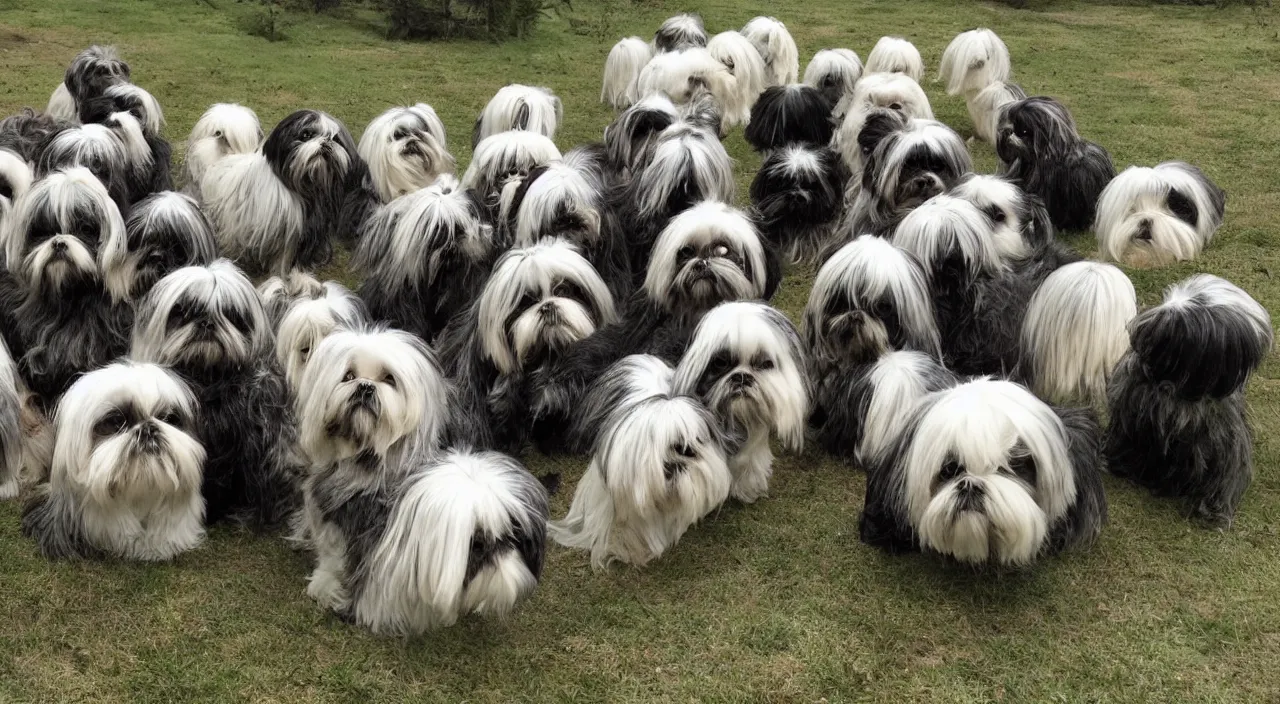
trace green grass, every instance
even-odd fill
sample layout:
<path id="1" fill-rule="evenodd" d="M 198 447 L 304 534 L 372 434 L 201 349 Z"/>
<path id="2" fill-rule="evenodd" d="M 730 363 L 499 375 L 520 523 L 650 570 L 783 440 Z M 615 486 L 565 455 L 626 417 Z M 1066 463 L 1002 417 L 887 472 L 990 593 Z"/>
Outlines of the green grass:
<path id="1" fill-rule="evenodd" d="M 1250 385 L 1258 476 L 1229 532 L 1208 531 L 1184 519 L 1178 506 L 1108 478 L 1111 521 L 1094 549 L 1045 561 L 1027 574 L 975 575 L 917 556 L 891 558 L 861 545 L 855 535 L 864 477 L 812 451 L 779 459 L 770 498 L 750 507 L 726 505 L 649 569 L 592 573 L 585 555 L 552 547 L 539 593 L 507 625 L 474 621 L 413 641 L 377 638 L 322 613 L 303 594 L 307 560 L 273 540 L 226 528 L 214 529 L 206 546 L 166 566 L 48 563 L 20 536 L 17 506 L 0 505 L 0 701 L 547 701 L 1276 701 L 1280 696 L 1280 384 L 1273 358 Z M 788 24 L 806 60 L 818 48 L 846 45 L 864 55 L 882 33 L 914 39 L 931 68 L 954 33 L 978 25 L 994 28 L 1011 47 L 1017 79 L 1031 92 L 1060 96 L 1073 110 L 1085 135 L 1109 147 L 1118 166 L 1181 158 L 1201 165 L 1229 192 L 1226 227 L 1199 262 L 1132 274 L 1144 303 L 1154 303 L 1165 286 L 1196 270 L 1223 274 L 1280 311 L 1276 225 L 1280 152 L 1280 44 L 1271 11 L 1035 4 L 1036 12 L 947 0 L 877 3 L 860 0 L 809 0 L 803 3 L 709 1 L 695 4 L 713 30 L 738 27 L 755 14 L 777 14 Z M 650 33 L 679 4 L 576 2 L 574 17 L 547 20 L 532 39 L 498 46 L 482 42 L 386 43 L 356 14 L 342 18 L 293 15 L 289 41 L 273 44 L 245 35 L 235 20 L 247 8 L 230 0 L 40 0 L 0 0 L 0 114 L 44 103 L 74 52 L 92 42 L 114 42 L 165 107 L 175 147 L 210 102 L 238 100 L 255 108 L 266 126 L 301 106 L 331 110 L 356 131 L 386 106 L 420 100 L 432 102 L 446 122 L 459 161 L 466 164 L 472 119 L 497 88 L 512 80 L 552 86 L 565 101 L 561 148 L 596 139 L 611 116 L 597 101 L 603 58 L 617 36 Z M 530 457 L 535 471 L 560 470 L 568 480 L 552 511 L 562 516 L 584 461 Z M 808 293 L 808 272 L 790 272 L 776 303 L 794 317 Z M 965 105 L 928 85 L 938 117 L 968 134 Z M 738 164 L 741 199 L 758 162 L 737 133 L 727 143 Z M 990 148 L 976 146 L 978 168 L 995 168 Z M 1093 239 L 1079 234 L 1071 243 L 1090 253 Z"/>

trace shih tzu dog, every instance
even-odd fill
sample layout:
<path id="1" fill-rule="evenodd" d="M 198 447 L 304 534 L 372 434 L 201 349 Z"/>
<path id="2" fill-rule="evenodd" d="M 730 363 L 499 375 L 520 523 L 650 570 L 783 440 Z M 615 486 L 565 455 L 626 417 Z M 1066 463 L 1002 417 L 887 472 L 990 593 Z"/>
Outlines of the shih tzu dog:
<path id="1" fill-rule="evenodd" d="M 799 53 L 795 42 L 783 23 L 772 17 L 758 16 L 749 21 L 740 32 L 756 46 L 764 61 L 769 86 L 787 85 L 797 82 L 799 75 Z"/>
<path id="2" fill-rule="evenodd" d="M 714 35 L 707 44 L 706 50 L 725 67 L 734 78 L 738 92 L 738 104 L 744 106 L 749 115 L 752 105 L 758 97 L 772 82 L 769 76 L 769 70 L 757 46 L 751 39 L 736 31 L 730 30 Z M 735 118 L 735 122 L 743 120 Z"/>
<path id="3" fill-rule="evenodd" d="M 736 301 L 721 304 L 706 314 L 698 324 L 689 347 L 681 359 L 673 380 L 673 392 L 698 398 L 715 414 L 731 440 L 726 452 L 732 480 L 730 496 L 748 504 L 767 494 L 772 468 L 771 435 L 777 435 L 783 446 L 794 451 L 802 448 L 812 395 L 800 335 L 782 313 L 761 302 Z"/>
<path id="4" fill-rule="evenodd" d="M 682 14 L 666 19 L 656 32 L 652 44 L 657 52 L 675 52 L 690 48 L 706 47 L 708 40 L 701 17 L 696 14 Z"/>
<path id="5" fill-rule="evenodd" d="M 338 330 L 355 329 L 368 324 L 369 317 L 362 300 L 338 282 L 328 281 L 322 285 L 323 293 L 316 297 L 306 297 L 293 301 L 281 318 L 277 329 L 275 345 L 276 357 L 291 391 L 296 393 L 307 365 L 314 351 L 325 337 Z"/>
<path id="6" fill-rule="evenodd" d="M 883 73 L 899 73 L 918 83 L 924 75 L 924 63 L 918 50 L 910 41 L 900 37 L 884 36 L 879 39 L 867 57 L 864 69 L 866 74 Z"/>
<path id="7" fill-rule="evenodd" d="M 1110 421 L 1106 451 L 1109 470 L 1163 495 L 1184 498 L 1194 516 L 1228 526 L 1253 475 L 1252 438 L 1244 396 L 1245 384 L 1273 347 L 1273 330 L 1269 313 L 1247 293 L 1221 278 L 1201 273 L 1169 288 L 1161 305 L 1143 312 L 1130 325 L 1130 349 L 1114 371 L 1108 390 Z"/>
<path id="8" fill-rule="evenodd" d="M 307 593 L 325 608 L 378 633 L 416 634 L 453 623 L 467 613 L 504 617 L 536 587 L 543 559 L 548 504 L 545 490 L 512 458 L 492 452 L 453 451 L 439 455 L 447 414 L 447 386 L 427 345 L 408 333 L 373 328 L 338 332 L 321 341 L 304 373 L 296 406 L 302 451 L 310 463 L 304 490 L 303 516 L 316 556 L 316 566 L 309 580 Z"/>
<path id="9" fill-rule="evenodd" d="M 745 139 L 756 151 L 762 153 L 791 144 L 801 144 L 814 147 L 825 147 L 831 142 L 835 127 L 829 118 L 832 108 L 830 102 L 817 88 L 804 84 L 787 84 L 769 88 L 762 93 L 751 109 L 751 119 L 744 132 Z"/>
<path id="10" fill-rule="evenodd" d="M 736 186 L 730 158 L 723 145 L 713 132 L 681 120 L 658 134 L 639 156 L 626 185 L 616 190 L 610 202 L 626 241 L 632 242 L 630 259 L 634 273 L 639 275 L 647 264 L 655 241 L 671 219 L 696 204 L 706 200 L 732 202 Z"/>
<path id="11" fill-rule="evenodd" d="M 993 145 L 997 144 L 999 123 L 1005 106 L 1024 100 L 1028 97 L 1022 87 L 1015 83 L 1007 82 L 995 82 L 971 96 L 966 96 L 966 103 L 974 128 L 974 134 L 979 139 Z"/>
<path id="12" fill-rule="evenodd" d="M 605 128 L 603 144 L 604 170 L 607 182 L 626 184 L 639 167 L 650 146 L 666 129 L 679 122 L 714 133 L 720 123 L 719 109 L 712 97 L 705 94 L 693 103 L 677 107 L 670 98 L 662 94 L 655 94 L 644 97 L 619 115 Z"/>
<path id="13" fill-rule="evenodd" d="M 108 87 L 130 82 L 130 66 L 119 57 L 114 47 L 94 45 L 77 54 L 66 70 L 63 83 L 52 93 L 46 112 L 59 120 L 74 121 L 78 119 L 80 105 L 101 95 Z"/>
<path id="14" fill-rule="evenodd" d="M 849 49 L 839 48 L 818 50 L 807 65 L 802 82 L 819 90 L 833 108 L 832 118 L 833 124 L 839 124 L 844 115 L 835 111 L 854 90 L 856 84 L 863 74 L 863 65 L 857 54 Z"/>
<path id="15" fill-rule="evenodd" d="M 147 152 L 135 142 L 129 151 L 118 132 L 103 124 L 92 123 L 84 125 L 66 125 L 50 132 L 38 148 L 34 164 L 34 177 L 41 179 L 58 170 L 79 167 L 87 168 L 105 187 L 122 215 L 128 212 L 134 187 L 134 164 L 149 158 Z M 126 117 L 121 122 L 128 123 L 131 118 Z"/>
<path id="16" fill-rule="evenodd" d="M 841 117 L 832 144 L 855 176 L 852 187 L 857 188 L 861 185 L 860 177 L 864 154 L 858 138 L 870 115 L 880 110 L 893 111 L 905 119 L 933 119 L 933 113 L 927 96 L 918 83 L 901 74 L 885 73 L 867 73 L 857 82 L 853 90 L 835 110 Z"/>
<path id="17" fill-rule="evenodd" d="M 1030 278 L 1018 275 L 1012 262 L 1004 256 L 993 235 L 995 223 L 969 201 L 944 194 L 929 199 L 902 219 L 893 234 L 892 243 L 915 255 L 928 274 L 935 315 L 938 324 L 944 361 L 949 368 L 963 375 L 991 374 L 1004 375 L 1012 373 L 1018 362 L 1018 339 L 1027 301 L 1035 284 Z"/>
<path id="18" fill-rule="evenodd" d="M 627 296 L 631 291 L 633 275 L 631 270 L 628 244 L 618 223 L 613 222 L 613 210 L 605 207 L 606 197 L 601 164 L 594 155 L 580 150 L 572 150 L 560 161 L 537 167 L 516 185 L 509 199 L 505 197 L 501 209 L 501 225 L 506 231 L 502 239 L 518 247 L 528 247 L 547 237 L 562 238 L 576 245 L 609 286 L 615 297 Z"/>
<path id="19" fill-rule="evenodd" d="M 174 373 L 158 365 L 122 361 L 91 372 L 76 381 L 62 399 L 57 413 L 56 438 L 49 483 L 40 486 L 23 511 L 23 532 L 35 540 L 46 557 L 60 559 L 109 556 L 138 561 L 167 561 L 203 542 L 205 505 L 200 492 L 205 451 L 199 435 L 199 409 L 190 388 Z"/>
<path id="20" fill-rule="evenodd" d="M 1100 431 L 1091 410 L 1054 410 L 1014 382 L 979 379 L 929 395 L 917 404 L 900 436 L 868 469 L 866 499 L 859 526 L 862 542 L 894 552 L 920 549 L 970 566 L 1023 567 L 1044 556 L 1092 543 L 1106 522 L 1107 508 L 1101 478 Z"/>
<path id="21" fill-rule="evenodd" d="M 803 335 L 815 380 L 873 362 L 886 353 L 896 350 L 912 350 L 941 358 L 940 336 L 930 292 L 929 274 L 914 255 L 879 237 L 862 235 L 835 252 L 819 269 L 802 315 Z"/>
<path id="22" fill-rule="evenodd" d="M 486 138 L 504 132 L 515 130 L 532 132 L 553 140 L 558 127 L 563 118 L 563 110 L 561 100 L 549 88 L 510 84 L 498 90 L 477 118 L 472 135 L 472 146 L 473 150 Z"/>
<path id="23" fill-rule="evenodd" d="M 922 119 L 905 119 L 893 110 L 878 110 L 869 116 L 858 138 L 862 161 L 860 186 L 847 214 L 846 232 L 854 236 L 864 234 L 889 235 L 906 215 L 921 204 L 957 184 L 964 175 L 972 171 L 972 162 L 965 144 L 953 130 L 939 122 Z"/>
<path id="24" fill-rule="evenodd" d="M 284 276 L 273 276 L 264 280 L 256 289 L 263 306 L 270 327 L 273 331 L 278 329 L 279 324 L 289 309 L 296 301 L 317 299 L 325 296 L 326 290 L 322 282 L 306 272 L 296 270 Z"/>
<path id="25" fill-rule="evenodd" d="M 7 149 L 0 149 L 0 233 L 3 233 L 4 224 L 13 212 L 15 202 L 30 188 L 33 180 L 32 172 L 27 162 L 18 154 Z"/>
<path id="26" fill-rule="evenodd" d="M 190 381 L 198 402 L 202 421 L 199 431 L 208 452 L 201 491 L 207 505 L 206 522 L 213 523 L 227 518 L 244 519 L 265 527 L 281 522 L 293 497 L 283 460 L 292 444 L 293 425 L 284 378 L 275 363 L 272 336 L 260 297 L 246 276 L 228 260 L 218 260 L 207 266 L 182 267 L 161 279 L 139 305 L 134 324 L 131 357 L 135 360 L 167 365 Z"/>
<path id="27" fill-rule="evenodd" d="M 654 50 L 651 45 L 638 37 L 632 36 L 619 40 L 610 51 L 606 59 L 601 96 L 601 102 L 620 112 L 630 107 L 640 99 L 638 83 L 640 72 L 653 56 Z"/>
<path id="28" fill-rule="evenodd" d="M 358 153 L 367 165 L 379 202 L 384 204 L 434 183 L 439 176 L 454 173 L 455 159 L 448 151 L 445 127 L 433 108 L 424 102 L 410 106 L 392 107 L 376 118 L 365 128 L 358 145 Z"/>
<path id="29" fill-rule="evenodd" d="M 1103 147 L 1083 139 L 1077 131 L 1074 119 L 1066 107 L 1052 98 L 1032 97 L 1005 106 L 1001 112 L 995 145 L 1002 173 L 1027 191 L 1043 199 L 1055 228 L 1062 230 L 1086 229 L 1093 224 L 1098 197 L 1116 174 L 1110 156 Z"/>
<path id="30" fill-rule="evenodd" d="M 1207 245 L 1223 222 L 1226 196 L 1199 168 L 1183 162 L 1165 162 L 1153 168 L 1131 166 L 1111 180 L 1100 196 L 1094 226 L 1102 258 L 1134 266 L 1157 266 L 1196 258 Z"/>
<path id="31" fill-rule="evenodd" d="M 185 158 L 186 183 L 182 190 L 198 201 L 202 200 L 200 183 L 211 165 L 228 155 L 235 154 L 245 155 L 253 153 L 263 141 L 263 132 L 256 113 L 250 108 L 235 103 L 218 103 L 211 106 L 197 121 L 188 137 Z"/>
<path id="32" fill-rule="evenodd" d="M 120 139 L 126 161 L 127 187 L 129 202 L 133 203 L 151 193 L 172 189 L 171 168 L 171 147 L 161 134 L 164 124 L 164 118 L 159 103 L 146 91 L 132 84 L 126 83 L 108 87 L 103 95 L 80 105 L 80 121 L 85 124 L 98 123 L 107 127 Z"/>
<path id="33" fill-rule="evenodd" d="M 433 185 L 399 197 L 378 209 L 364 224 L 353 258 L 353 268 L 363 276 L 358 292 L 369 308 L 370 317 L 416 334 L 431 343 L 456 313 L 472 304 L 501 248 L 485 216 L 485 209 L 471 191 L 463 190 L 452 177 L 444 177 Z"/>
<path id="34" fill-rule="evenodd" d="M 810 425 L 821 447 L 829 453 L 865 469 L 874 466 L 900 436 L 917 404 L 929 395 L 960 383 L 958 377 L 943 366 L 936 356 L 913 350 L 890 351 L 868 363 L 836 371 L 818 381 L 815 393 L 815 407 L 810 419 Z"/>
<path id="35" fill-rule="evenodd" d="M 1107 384 L 1113 370 L 1129 347 L 1128 326 L 1137 314 L 1137 298 L 1133 285 L 1121 270 L 1110 265 L 1087 260 L 1064 265 L 1051 273 L 1038 287 L 1027 305 L 1021 329 L 1021 356 L 1017 377 L 1041 398 L 1056 405 L 1078 402 L 1105 404 Z"/>
<path id="36" fill-rule="evenodd" d="M 334 240 L 352 230 L 352 212 L 362 212 L 365 205 L 359 202 L 367 170 L 347 129 L 329 114 L 312 110 L 300 110 L 286 117 L 272 131 L 259 150 L 249 154 L 229 154 L 208 165 L 200 185 L 204 208 L 219 238 L 220 251 L 253 274 L 270 273 L 284 275 L 296 267 L 313 268 L 329 261 Z"/>
<path id="37" fill-rule="evenodd" d="M 24 479 L 26 443 L 24 435 L 27 408 L 24 403 L 27 393 L 16 362 L 12 357 L 7 346 L 0 339 L 0 501 L 15 498 L 19 494 L 21 483 Z"/>
<path id="38" fill-rule="evenodd" d="M 674 546 L 688 529 L 727 500 L 732 482 L 717 418 L 696 398 L 671 394 L 672 368 L 656 356 L 636 355 L 624 358 L 605 373 L 584 402 L 579 418 L 590 417 L 589 424 L 599 428 L 588 469 L 578 484 L 567 516 L 549 526 L 552 539 L 564 546 L 590 551 L 592 566 L 600 570 L 613 561 L 642 567 Z"/>
<path id="39" fill-rule="evenodd" d="M 793 262 L 815 262 L 837 237 L 837 226 L 842 220 L 845 194 L 849 175 L 843 162 L 835 151 L 826 146 L 808 146 L 792 144 L 769 152 L 753 180 L 750 192 L 752 204 L 761 234 Z"/>
<path id="40" fill-rule="evenodd" d="M 104 287 L 107 263 L 122 262 L 127 248 L 124 222 L 116 205 L 101 182 L 86 168 L 75 167 L 54 172 L 35 182 L 16 202 L 2 229 L 6 268 L 12 277 L 12 302 L 5 307 L 13 313 L 14 329 L 8 338 L 24 379 L 46 409 L 51 408 L 76 375 L 98 368 L 127 350 L 128 308 L 112 300 Z"/>
<path id="41" fill-rule="evenodd" d="M 112 252 L 120 258 L 106 262 L 106 289 L 116 301 L 134 301 L 144 296 L 162 277 L 182 267 L 209 265 L 217 258 L 216 240 L 211 226 L 192 197 L 165 190 L 145 198 L 132 207 L 125 221 L 125 248 Z"/>
<path id="42" fill-rule="evenodd" d="M 721 136 L 734 126 L 744 124 L 749 120 L 752 96 L 748 96 L 741 86 L 739 77 L 705 48 L 690 48 L 679 51 L 659 53 L 644 66 L 638 80 L 639 93 L 643 96 L 659 93 L 668 96 L 677 106 L 692 102 L 703 94 L 711 94 L 721 111 L 722 122 L 716 127 Z"/>
<path id="43" fill-rule="evenodd" d="M 959 33 L 946 48 L 940 62 L 939 80 L 945 81 L 947 94 L 951 96 L 975 94 L 993 83 L 1004 82 L 1010 78 L 1011 64 L 1008 48 L 994 32 L 984 27 Z"/>
<path id="44" fill-rule="evenodd" d="M 456 317 L 441 335 L 439 347 L 460 394 L 461 413 L 465 416 L 457 433 L 463 441 L 479 447 L 518 452 L 532 439 L 545 451 L 558 447 L 565 435 L 566 420 L 574 409 L 561 384 L 547 381 L 548 373 L 571 347 L 617 319 L 614 301 L 605 282 L 575 246 L 564 240 L 546 239 L 530 247 L 510 250 L 495 263 L 493 271 L 470 310 Z"/>
<path id="45" fill-rule="evenodd" d="M 11 151 L 20 157 L 30 166 L 35 164 L 40 158 L 43 148 L 52 136 L 74 125 L 74 122 L 55 118 L 45 113 L 39 113 L 30 108 L 24 108 L 17 113 L 0 119 L 0 149 Z"/>
<path id="46" fill-rule="evenodd" d="M 563 390 L 574 405 L 609 367 L 625 356 L 648 353 L 674 364 L 686 350 L 696 325 L 706 312 L 724 301 L 770 299 L 782 279 L 781 263 L 776 252 L 761 237 L 749 214 L 722 203 L 708 200 L 676 215 L 658 237 L 641 288 L 624 304 L 619 322 L 605 327 L 572 348 L 551 372 L 549 385 Z M 576 450 L 587 451 L 587 445 L 578 445 Z"/>
<path id="47" fill-rule="evenodd" d="M 1024 191 L 1015 183 L 999 176 L 980 174 L 968 174 L 950 190 L 949 195 L 970 202 L 993 223 L 993 241 L 1002 256 L 1010 260 L 1024 259 L 1054 242 L 1055 231 L 1043 202 L 1039 198 Z"/>
<path id="48" fill-rule="evenodd" d="M 535 132 L 518 130 L 514 130 L 491 135 L 476 146 L 469 164 L 461 179 L 461 187 L 474 192 L 487 209 L 489 222 L 497 219 L 501 195 L 507 182 L 514 178 L 523 178 L 539 166 L 561 159 L 561 152 L 549 138 Z"/>

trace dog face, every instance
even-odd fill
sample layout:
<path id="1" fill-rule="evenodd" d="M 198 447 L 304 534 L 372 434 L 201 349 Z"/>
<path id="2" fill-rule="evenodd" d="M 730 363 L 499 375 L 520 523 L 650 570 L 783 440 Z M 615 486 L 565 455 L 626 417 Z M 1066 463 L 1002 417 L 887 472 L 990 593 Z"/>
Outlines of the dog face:
<path id="1" fill-rule="evenodd" d="M 234 372 L 249 366 L 269 353 L 271 340 L 270 331 L 260 297 L 246 276 L 228 260 L 218 260 L 207 266 L 195 266 L 179 269 L 161 279 L 143 301 L 136 317 L 133 331 L 132 354 L 134 358 L 173 366 L 188 373 Z"/>
<path id="2" fill-rule="evenodd" d="M 116 300 L 129 300 L 144 295 L 164 276 L 182 267 L 208 265 L 216 258 L 216 244 L 211 226 L 192 198 L 167 190 L 147 197 L 132 208 L 125 224 L 126 246 L 118 258 L 104 262 L 107 289 Z"/>
<path id="3" fill-rule="evenodd" d="M 863 156 L 862 192 L 854 210 L 867 211 L 872 222 L 893 222 L 929 199 L 948 190 L 973 168 L 964 142 L 948 127 L 932 120 L 913 119 L 904 121 L 894 112 L 878 111 L 870 116 L 859 135 L 859 141 Z"/>
<path id="4" fill-rule="evenodd" d="M 102 278 L 100 262 L 117 259 L 124 247 L 124 226 L 117 208 L 104 187 L 87 169 L 77 167 L 55 172 L 35 183 L 17 202 L 5 232 L 5 251 L 8 269 L 29 289 L 51 298 L 76 290 L 99 285 Z"/>
<path id="5" fill-rule="evenodd" d="M 1055 158 L 1067 151 L 1080 140 L 1073 117 L 1065 106 L 1053 99 L 1044 97 L 1032 97 L 1005 106 L 998 121 L 996 151 L 1002 162 L 1009 164 L 1020 162 L 1034 163 Z"/>
<path id="6" fill-rule="evenodd" d="M 545 240 L 533 247 L 511 250 L 499 260 L 478 301 L 480 343 L 484 354 L 504 375 L 531 368 L 616 319 L 614 303 L 608 289 L 594 268 L 579 254 L 574 246 L 562 240 Z"/>
<path id="7" fill-rule="evenodd" d="M 64 82 L 77 103 L 83 103 L 103 93 L 110 86 L 128 82 L 130 78 L 130 66 L 117 55 L 115 48 L 94 45 L 79 53 L 70 64 L 64 76 Z"/>
<path id="8" fill-rule="evenodd" d="M 676 371 L 673 391 L 698 397 L 723 420 L 751 428 L 766 428 L 778 434 L 785 445 L 794 448 L 801 447 L 811 394 L 803 371 L 805 363 L 799 336 L 785 316 L 765 304 L 750 302 L 730 302 L 713 308 L 699 323 L 689 348 Z"/>
<path id="9" fill-rule="evenodd" d="M 185 496 L 199 489 L 205 452 L 198 437 L 197 408 L 193 394 L 175 374 L 157 365 L 121 362 L 87 374 L 72 385 L 62 400 L 56 420 L 56 437 L 52 468 L 55 481 L 67 481 L 83 487 L 96 504 L 103 505 L 121 504 L 133 508 L 161 503 L 169 496 Z"/>
<path id="10" fill-rule="evenodd" d="M 804 313 L 804 335 L 813 362 L 821 366 L 832 365 L 844 368 L 873 361 L 891 350 L 912 349 L 939 357 L 939 335 L 929 294 L 928 277 L 915 257 L 881 238 L 865 235 L 841 248 L 819 270 Z"/>
<path id="11" fill-rule="evenodd" d="M 753 224 L 742 212 L 719 202 L 707 201 L 685 211 L 672 219 L 654 245 L 644 286 L 649 298 L 667 311 L 694 317 L 723 301 L 763 298 L 766 290 L 766 265 L 763 247 Z"/>
<path id="12" fill-rule="evenodd" d="M 277 358 L 285 372 L 286 380 L 295 393 L 314 350 L 325 337 L 338 330 L 350 329 L 360 326 L 366 318 L 361 301 L 345 288 L 334 282 L 325 282 L 323 296 L 298 300 L 290 305 L 279 324 L 276 342 Z"/>
<path id="13" fill-rule="evenodd" d="M 431 106 L 420 103 L 413 106 L 392 108 L 373 120 L 366 129 L 359 142 L 359 153 L 368 165 L 380 199 L 384 203 L 429 185 L 441 175 L 454 173 L 455 160 L 447 150 L 446 132 L 443 124 Z"/>
<path id="14" fill-rule="evenodd" d="M 1052 525 L 1064 516 L 1076 498 L 1075 474 L 1070 459 L 1063 423 L 1051 409 L 1025 389 L 1010 382 L 979 379 L 926 398 L 909 434 L 909 446 L 904 453 L 904 507 L 923 547 L 971 564 L 1026 565 L 1041 552 Z"/>
<path id="15" fill-rule="evenodd" d="M 312 110 L 300 110 L 289 115 L 276 126 L 263 145 L 262 150 L 277 177 L 294 192 L 315 197 L 330 193 L 339 187 L 358 155 L 352 138 L 342 123 L 326 113 Z"/>
<path id="16" fill-rule="evenodd" d="M 1166 162 L 1153 168 L 1129 167 L 1109 183 L 1099 200 L 1094 229 L 1104 256 L 1134 266 L 1158 266 L 1191 259 L 1198 255 L 1223 222 L 1226 195 L 1196 167 L 1182 162 Z"/>
<path id="17" fill-rule="evenodd" d="M 324 338 L 315 348 L 298 385 L 296 405 L 301 449 L 314 463 L 321 464 L 355 457 L 367 452 L 382 460 L 397 447 L 409 456 L 435 448 L 444 424 L 447 389 L 431 352 L 420 339 L 407 333 L 373 328 L 339 330 Z"/>
<path id="18" fill-rule="evenodd" d="M 1012 259 L 1025 257 L 1037 248 L 1051 242 L 1054 236 L 1054 229 L 1042 201 L 1038 198 L 1025 192 L 1011 181 L 997 176 L 983 175 L 969 175 L 952 189 L 949 195 L 970 202 L 990 220 L 996 245 L 1002 256 Z"/>
<path id="19" fill-rule="evenodd" d="M 218 103 L 210 107 L 195 124 L 188 138 L 185 160 L 190 183 L 198 185 L 209 166 L 228 154 L 247 154 L 253 152 L 263 140 L 263 133 L 258 118 L 252 109 L 236 104 Z"/>

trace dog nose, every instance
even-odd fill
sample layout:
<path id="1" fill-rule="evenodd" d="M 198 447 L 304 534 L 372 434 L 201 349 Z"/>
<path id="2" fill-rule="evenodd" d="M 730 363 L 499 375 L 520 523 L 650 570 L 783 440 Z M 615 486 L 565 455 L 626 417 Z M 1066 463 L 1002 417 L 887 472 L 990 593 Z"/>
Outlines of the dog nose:
<path id="1" fill-rule="evenodd" d="M 705 272 L 709 267 L 708 262 L 704 259 L 695 260 L 693 267 L 694 271 L 698 273 Z"/>
<path id="2" fill-rule="evenodd" d="M 754 386 L 754 377 L 748 373 L 744 372 L 734 372 L 729 379 L 731 385 L 737 388 L 748 388 Z"/>
<path id="3" fill-rule="evenodd" d="M 366 381 L 362 381 L 357 385 L 356 392 L 357 397 L 364 399 L 372 398 L 376 392 L 376 388 L 373 383 Z"/>
<path id="4" fill-rule="evenodd" d="M 54 241 L 52 245 L 52 249 L 55 254 L 64 254 L 68 250 L 68 246 L 66 242 L 60 239 Z"/>
<path id="5" fill-rule="evenodd" d="M 149 419 L 138 427 L 138 435 L 140 440 L 144 442 L 152 442 L 159 438 L 159 429 L 153 420 Z"/>
<path id="6" fill-rule="evenodd" d="M 209 331 L 214 329 L 215 325 L 214 321 L 210 317 L 205 317 L 198 322 L 198 326 L 200 330 L 205 331 Z"/>
<path id="7" fill-rule="evenodd" d="M 1143 219 L 1139 224 L 1138 232 L 1135 238 L 1141 241 L 1150 241 L 1153 239 L 1152 232 L 1152 222 L 1148 219 Z"/>
<path id="8" fill-rule="evenodd" d="M 539 308 L 539 315 L 546 317 L 555 314 L 557 309 L 555 303 L 551 301 L 548 301 L 541 304 Z"/>
<path id="9" fill-rule="evenodd" d="M 922 195 L 926 197 L 931 197 L 937 195 L 943 191 L 937 179 L 930 174 L 920 176 L 914 179 L 912 183 L 914 188 Z"/>

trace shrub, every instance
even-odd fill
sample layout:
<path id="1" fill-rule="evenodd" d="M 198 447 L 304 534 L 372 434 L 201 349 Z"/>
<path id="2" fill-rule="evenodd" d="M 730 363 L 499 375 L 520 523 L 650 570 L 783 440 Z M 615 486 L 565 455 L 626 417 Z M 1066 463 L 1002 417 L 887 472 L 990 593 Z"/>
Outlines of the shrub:
<path id="1" fill-rule="evenodd" d="M 380 0 L 380 4 L 387 21 L 387 34 L 393 38 L 431 39 L 456 36 L 487 37 L 496 40 L 525 37 L 532 32 L 541 18 L 548 13 L 568 4 L 567 0 Z"/>

